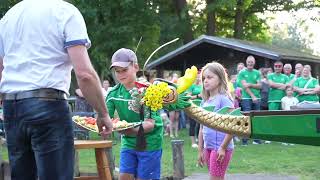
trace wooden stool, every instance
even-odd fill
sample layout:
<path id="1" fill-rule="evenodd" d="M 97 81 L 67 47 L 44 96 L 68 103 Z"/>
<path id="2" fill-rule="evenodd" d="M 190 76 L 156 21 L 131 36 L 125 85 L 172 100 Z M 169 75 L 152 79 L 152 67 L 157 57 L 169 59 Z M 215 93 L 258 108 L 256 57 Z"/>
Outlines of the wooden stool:
<path id="1" fill-rule="evenodd" d="M 112 180 L 112 178 L 108 161 L 108 159 L 105 153 L 105 149 L 112 148 L 112 141 L 102 140 L 98 141 L 90 140 L 75 140 L 74 142 L 75 150 L 82 149 L 90 149 L 94 148 L 95 149 L 96 163 L 98 174 L 98 176 L 87 176 L 75 177 L 76 180 L 90 180 L 94 179 L 105 180 Z"/>

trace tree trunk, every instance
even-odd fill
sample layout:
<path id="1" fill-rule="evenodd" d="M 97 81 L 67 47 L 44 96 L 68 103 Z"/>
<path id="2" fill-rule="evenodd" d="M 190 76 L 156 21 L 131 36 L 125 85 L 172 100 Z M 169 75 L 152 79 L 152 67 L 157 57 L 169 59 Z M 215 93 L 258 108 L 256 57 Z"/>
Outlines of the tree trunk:
<path id="1" fill-rule="evenodd" d="M 237 4 L 235 17 L 234 28 L 234 38 L 239 39 L 243 39 L 243 34 L 244 18 L 244 11 L 243 7 L 244 3 L 244 0 L 237 0 Z"/>
<path id="2" fill-rule="evenodd" d="M 184 39 L 183 40 L 184 44 L 185 44 L 193 40 L 193 34 L 191 22 L 191 19 L 188 13 L 187 2 L 186 0 L 174 0 L 175 8 L 177 15 L 183 27 L 186 27 L 181 29 L 183 29 L 183 30 L 182 34 Z"/>
<path id="3" fill-rule="evenodd" d="M 216 32 L 216 14 L 214 8 L 212 6 L 214 2 L 214 0 L 206 0 L 207 4 L 207 29 L 206 27 L 207 33 L 205 34 L 214 36 Z"/>

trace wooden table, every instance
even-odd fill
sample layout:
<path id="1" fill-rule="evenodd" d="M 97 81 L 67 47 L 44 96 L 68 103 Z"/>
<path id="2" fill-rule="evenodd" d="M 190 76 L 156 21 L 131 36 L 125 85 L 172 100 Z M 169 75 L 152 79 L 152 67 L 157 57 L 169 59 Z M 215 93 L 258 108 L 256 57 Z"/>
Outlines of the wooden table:
<path id="1" fill-rule="evenodd" d="M 96 164 L 98 173 L 98 176 L 85 176 L 75 177 L 76 180 L 87 180 L 91 179 L 108 180 L 112 180 L 112 179 L 108 158 L 106 155 L 105 150 L 109 148 L 112 148 L 112 141 L 104 140 L 75 140 L 74 143 L 75 150 L 84 149 L 95 149 Z"/>

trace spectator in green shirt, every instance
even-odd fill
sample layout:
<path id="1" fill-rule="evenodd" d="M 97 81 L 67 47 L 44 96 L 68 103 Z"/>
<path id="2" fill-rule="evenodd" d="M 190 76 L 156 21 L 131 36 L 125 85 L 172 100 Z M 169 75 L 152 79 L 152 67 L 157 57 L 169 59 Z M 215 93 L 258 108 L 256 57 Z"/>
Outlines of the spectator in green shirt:
<path id="1" fill-rule="evenodd" d="M 191 98 L 196 104 L 201 104 L 198 102 L 202 101 L 201 95 L 202 89 L 201 81 L 201 77 L 200 73 L 198 73 L 197 78 L 195 82 L 187 91 L 188 94 Z M 198 148 L 198 146 L 196 142 L 196 138 L 194 137 L 198 137 L 199 130 L 200 126 L 195 120 L 189 117 L 188 116 L 189 122 L 189 135 L 191 139 L 192 147 L 193 148 Z"/>
<path id="2" fill-rule="evenodd" d="M 242 89 L 242 94 L 241 101 L 242 111 L 260 110 L 260 106 L 261 100 L 260 96 L 261 82 L 261 75 L 259 71 L 255 69 L 254 70 L 255 62 L 255 58 L 252 56 L 248 56 L 246 60 L 246 69 L 241 70 L 238 76 L 237 77 L 237 82 L 239 82 L 239 85 Z M 242 141 L 243 145 L 247 145 L 247 140 L 249 139 L 243 139 Z M 252 143 L 256 144 L 260 144 L 260 140 L 256 140 Z"/>
<path id="3" fill-rule="evenodd" d="M 316 94 L 320 94 L 320 86 L 319 86 L 315 88 L 313 92 Z"/>
<path id="4" fill-rule="evenodd" d="M 179 121 L 180 111 L 169 111 L 170 127 L 170 137 L 173 138 L 178 137 L 179 123 Z M 173 83 L 177 83 L 178 79 L 179 79 L 179 75 L 176 73 L 171 72 L 173 73 L 170 74 L 169 81 Z"/>
<path id="5" fill-rule="evenodd" d="M 281 61 L 276 61 L 274 64 L 274 73 L 269 74 L 268 77 L 269 86 L 270 86 L 268 101 L 268 109 L 271 110 L 281 110 L 281 100 L 285 95 L 285 90 L 288 84 L 287 84 L 289 81 L 289 79 L 287 75 L 280 73 L 282 72 L 283 64 Z"/>
<path id="6" fill-rule="evenodd" d="M 297 63 L 295 66 L 295 72 L 296 78 L 300 77 L 302 73 L 303 67 L 304 66 L 300 63 Z"/>
<path id="7" fill-rule="evenodd" d="M 311 78 L 312 74 L 311 73 L 312 69 L 310 65 L 307 64 L 303 66 L 303 70 L 305 68 L 307 68 L 309 72 L 309 75 Z"/>
<path id="8" fill-rule="evenodd" d="M 317 88 L 319 88 L 319 84 L 318 80 L 312 77 L 311 76 L 310 68 L 308 67 L 304 67 L 302 72 L 302 76 L 295 81 L 294 86 L 294 91 L 298 93 L 297 97 L 300 103 L 301 102 L 305 101 L 310 102 L 319 102 L 319 98 L 317 94 L 316 93 Z"/>
<path id="9" fill-rule="evenodd" d="M 258 110 L 260 110 L 260 101 L 261 75 L 259 71 L 255 69 L 254 68 L 255 62 L 255 58 L 252 56 L 248 56 L 247 61 L 246 59 L 247 67 L 247 68 L 242 70 L 239 74 L 237 78 L 238 82 L 240 83 L 239 85 L 242 89 L 242 105 L 243 111 Z"/>
<path id="10" fill-rule="evenodd" d="M 114 70 L 115 76 L 119 83 L 111 89 L 106 99 L 106 103 L 109 111 L 110 117 L 114 118 L 114 112 L 117 111 L 119 118 L 128 122 L 139 122 L 143 121 L 143 127 L 146 139 L 146 149 L 141 151 L 137 145 L 137 138 L 138 132 L 141 127 L 133 128 L 120 132 L 123 134 L 121 142 L 120 159 L 120 180 L 126 179 L 160 179 L 160 170 L 162 151 L 163 129 L 163 123 L 158 112 L 154 111 L 150 111 L 150 117 L 146 117 L 140 114 L 140 108 L 136 108 L 132 105 L 134 102 L 129 92 L 132 88 L 136 87 L 135 82 L 137 78 L 136 75 L 139 69 L 137 58 L 134 52 L 129 49 L 121 48 L 114 53 L 112 57 L 112 64 L 110 68 Z"/>
<path id="11" fill-rule="evenodd" d="M 283 68 L 283 72 L 287 77 L 288 75 L 289 80 L 289 84 L 292 85 L 296 79 L 295 74 L 292 74 L 292 68 L 291 64 L 287 63 L 285 64 L 284 64 Z"/>
<path id="12" fill-rule="evenodd" d="M 237 74 L 239 74 L 241 70 L 242 70 L 246 68 L 244 64 L 245 63 L 239 62 L 237 65 Z"/>

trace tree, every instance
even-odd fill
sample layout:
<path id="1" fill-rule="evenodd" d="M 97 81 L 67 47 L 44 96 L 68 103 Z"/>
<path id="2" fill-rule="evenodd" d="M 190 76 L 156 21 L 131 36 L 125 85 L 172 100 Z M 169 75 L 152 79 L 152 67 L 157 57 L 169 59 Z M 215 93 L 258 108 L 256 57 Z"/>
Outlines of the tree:
<path id="1" fill-rule="evenodd" d="M 243 34 L 243 27 L 244 25 L 243 26 L 244 21 L 243 23 L 244 17 L 243 19 L 245 9 L 244 5 L 245 0 L 237 0 L 236 7 L 235 17 L 234 28 L 234 37 L 239 39 L 242 38 Z"/>
<path id="2" fill-rule="evenodd" d="M 184 44 L 185 44 L 193 40 L 194 39 L 193 34 L 191 23 L 191 20 L 189 14 L 189 9 L 186 0 L 174 0 L 174 4 L 175 10 L 181 25 L 183 27 L 182 30 L 183 40 Z"/>
<path id="3" fill-rule="evenodd" d="M 0 19 L 2 18 L 9 9 L 17 3 L 21 1 L 22 0 L 0 0 Z"/>
<path id="4" fill-rule="evenodd" d="M 311 50 L 309 45 L 312 43 L 312 39 L 313 35 L 312 33 L 308 32 L 308 27 L 305 23 L 305 21 L 297 18 L 295 22 L 291 24 L 287 24 L 287 28 L 279 28 L 279 26 L 275 26 L 274 28 L 274 32 L 272 34 L 272 45 L 273 45 L 284 48 L 295 50 L 299 52 L 302 51 L 307 53 L 312 54 L 313 50 Z M 301 33 L 304 32 L 305 34 Z"/>
<path id="5" fill-rule="evenodd" d="M 108 67 L 110 66 L 110 60 L 113 53 L 118 49 L 122 47 L 131 48 L 135 51 L 141 36 L 142 40 L 137 51 L 140 66 L 141 68 L 148 56 L 158 45 L 160 30 L 159 23 L 156 14 L 156 10 L 152 4 L 152 1 L 137 0 L 135 1 L 109 1 L 107 2 L 102 0 L 90 1 L 90 4 L 85 0 L 74 0 L 73 2 L 81 11 L 86 21 L 88 32 L 92 42 L 92 47 L 89 51 L 93 63 L 100 76 L 105 76 L 105 73 L 109 73 Z"/>
<path id="6" fill-rule="evenodd" d="M 240 39 L 248 39 L 244 33 L 246 27 L 251 27 L 252 32 L 259 32 L 254 30 L 260 30 L 260 35 L 265 30 L 264 26 L 265 24 L 262 20 L 258 20 L 255 13 L 263 13 L 267 11 L 271 12 L 286 11 L 297 10 L 303 8 L 310 8 L 318 6 L 314 0 L 310 0 L 302 1 L 298 3 L 294 3 L 294 1 L 290 0 L 267 0 L 269 1 L 261 0 L 237 0 L 235 18 L 234 33 L 233 37 Z M 258 22 L 260 24 L 259 26 L 253 25 Z M 248 19 L 249 20 L 253 20 L 252 24 Z M 253 27 L 258 29 L 252 29 Z M 247 25 L 250 23 L 252 25 Z"/>
<path id="7" fill-rule="evenodd" d="M 217 16 L 216 18 L 215 1 L 216 0 L 206 0 L 207 4 L 206 12 L 207 14 L 207 26 L 206 33 L 207 35 L 211 35 L 213 36 L 215 35 L 217 30 L 216 27 L 216 22 L 217 24 L 216 20 Z"/>

